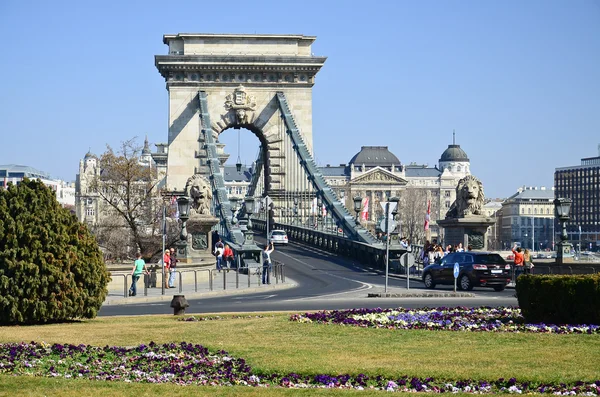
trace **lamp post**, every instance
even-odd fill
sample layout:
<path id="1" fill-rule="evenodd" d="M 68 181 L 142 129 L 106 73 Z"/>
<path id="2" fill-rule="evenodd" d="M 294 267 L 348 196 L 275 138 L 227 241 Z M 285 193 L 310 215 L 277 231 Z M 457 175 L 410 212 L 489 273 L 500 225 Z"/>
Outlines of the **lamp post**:
<path id="1" fill-rule="evenodd" d="M 579 242 L 578 246 L 579 256 L 581 258 L 582 236 L 582 230 L 581 225 L 578 226 L 579 234 Z"/>
<path id="2" fill-rule="evenodd" d="M 535 252 L 535 210 L 534 203 L 533 199 L 530 199 L 530 203 L 532 204 L 531 212 L 532 216 L 532 250 L 534 254 Z"/>
<path id="3" fill-rule="evenodd" d="M 237 221 L 236 213 L 238 209 L 238 199 L 234 197 L 232 198 L 230 198 L 230 208 L 232 215 L 231 221 L 232 225 L 236 225 L 238 220 Z"/>
<path id="4" fill-rule="evenodd" d="M 244 197 L 245 207 L 245 211 L 248 219 L 247 226 L 244 236 L 245 237 L 243 245 L 253 245 L 254 243 L 253 237 L 253 233 L 251 229 L 252 226 L 251 219 L 252 214 L 255 212 L 255 201 L 254 197 Z"/>
<path id="5" fill-rule="evenodd" d="M 361 210 L 362 198 L 359 196 L 355 196 L 353 199 L 354 209 L 356 216 L 355 221 L 357 225 L 360 224 L 358 217 Z"/>
<path id="6" fill-rule="evenodd" d="M 389 253 L 390 235 L 391 229 L 395 229 L 396 225 L 394 219 L 398 212 L 397 206 L 399 201 L 398 197 L 392 197 L 386 205 L 385 222 L 386 243 L 385 276 L 385 294 L 388 290 L 389 263 Z"/>
<path id="7" fill-rule="evenodd" d="M 562 232 L 560 236 L 560 240 L 557 244 L 558 247 L 556 261 L 558 265 L 572 261 L 572 253 L 571 255 L 572 244 L 568 242 L 568 237 L 566 229 L 566 223 L 570 218 L 570 209 L 572 201 L 567 198 L 557 198 L 554 200 L 555 210 L 555 215 L 562 225 Z"/>
<path id="8" fill-rule="evenodd" d="M 179 258 L 187 258 L 187 238 L 188 234 L 187 232 L 186 223 L 189 218 L 190 204 L 190 199 L 186 196 L 182 196 L 177 198 L 177 202 L 179 214 L 179 218 L 180 218 L 182 222 L 180 234 L 180 239 L 177 244 L 177 253 Z"/>

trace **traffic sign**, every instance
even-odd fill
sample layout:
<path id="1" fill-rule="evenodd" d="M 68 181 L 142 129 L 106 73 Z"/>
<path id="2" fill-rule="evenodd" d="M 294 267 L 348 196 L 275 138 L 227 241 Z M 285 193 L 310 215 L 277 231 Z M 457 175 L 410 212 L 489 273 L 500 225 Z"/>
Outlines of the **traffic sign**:
<path id="1" fill-rule="evenodd" d="M 400 260 L 400 264 L 405 267 L 409 267 L 415 264 L 415 260 L 414 256 L 408 253 L 405 253 L 401 255 Z"/>
<path id="2" fill-rule="evenodd" d="M 391 218 L 392 217 L 392 213 L 395 209 L 397 205 L 397 202 L 390 201 L 392 202 L 380 202 L 380 204 L 385 214 L 386 210 L 386 207 L 389 203 L 389 209 L 387 215 L 387 216 Z"/>
<path id="3" fill-rule="evenodd" d="M 397 223 L 395 220 L 390 219 L 389 222 L 389 230 L 390 232 L 396 229 Z M 380 228 L 384 233 L 388 233 L 388 231 L 386 228 L 386 218 L 382 219 L 380 224 Z"/>
<path id="4" fill-rule="evenodd" d="M 458 278 L 459 272 L 459 264 L 458 262 L 454 264 L 454 269 L 453 274 L 455 279 Z"/>

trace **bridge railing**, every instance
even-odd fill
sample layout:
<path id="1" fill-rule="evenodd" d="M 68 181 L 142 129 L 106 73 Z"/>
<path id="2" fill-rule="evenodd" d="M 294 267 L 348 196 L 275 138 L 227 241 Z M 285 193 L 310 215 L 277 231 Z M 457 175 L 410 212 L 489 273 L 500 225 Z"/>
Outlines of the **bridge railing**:
<path id="1" fill-rule="evenodd" d="M 270 226 L 272 230 L 277 229 L 281 229 L 286 231 L 289 241 L 312 246 L 334 254 L 349 258 L 361 264 L 366 267 L 374 268 L 380 270 L 385 270 L 386 256 L 386 245 L 381 241 L 375 244 L 369 244 L 349 239 L 341 234 L 336 234 L 331 232 L 308 228 L 302 226 L 277 223 Z M 390 269 L 400 268 L 396 264 L 402 254 L 409 252 L 398 243 L 390 243 L 389 251 L 390 261 Z M 266 233 L 266 221 L 257 219 L 252 222 L 254 231 Z"/>
<path id="2" fill-rule="evenodd" d="M 221 270 L 204 268 L 200 269 L 190 269 L 176 270 L 175 272 L 178 282 L 177 289 L 179 293 L 192 292 L 209 292 L 262 286 L 262 278 L 263 267 L 234 267 L 228 269 L 224 268 Z M 131 274 L 125 273 L 110 273 L 113 279 L 114 287 L 108 289 L 117 292 L 120 296 L 122 287 L 122 297 L 128 298 L 128 292 L 131 282 Z M 161 295 L 162 281 L 162 277 L 154 278 L 154 283 L 148 275 L 143 278 L 143 296 L 154 296 Z M 284 262 L 273 261 L 270 280 L 273 284 L 286 283 L 285 268 Z"/>

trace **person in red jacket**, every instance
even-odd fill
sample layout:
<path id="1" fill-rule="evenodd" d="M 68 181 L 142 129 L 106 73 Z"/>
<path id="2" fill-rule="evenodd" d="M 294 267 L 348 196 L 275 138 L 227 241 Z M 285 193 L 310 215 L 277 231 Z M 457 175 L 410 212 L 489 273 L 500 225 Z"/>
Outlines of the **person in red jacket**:
<path id="1" fill-rule="evenodd" d="M 164 277 L 164 288 L 166 289 L 170 288 L 168 284 L 169 275 L 170 271 L 170 250 L 166 249 L 163 256 Z"/>
<path id="2" fill-rule="evenodd" d="M 223 257 L 227 267 L 227 273 L 231 269 L 234 261 L 234 255 L 232 249 L 226 244 L 224 248 Z"/>
<path id="3" fill-rule="evenodd" d="M 512 250 L 514 257 L 513 263 L 515 272 L 515 283 L 520 275 L 523 273 L 524 269 L 524 256 L 521 247 L 517 247 L 516 243 Z"/>

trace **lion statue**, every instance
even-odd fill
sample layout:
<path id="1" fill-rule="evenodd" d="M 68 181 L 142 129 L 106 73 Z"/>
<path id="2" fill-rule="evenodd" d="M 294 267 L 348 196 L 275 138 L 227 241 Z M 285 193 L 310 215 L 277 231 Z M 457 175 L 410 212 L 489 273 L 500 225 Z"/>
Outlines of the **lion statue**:
<path id="1" fill-rule="evenodd" d="M 190 216 L 196 215 L 210 215 L 210 204 L 213 197 L 209 182 L 201 175 L 196 174 L 186 180 L 185 193 L 192 201 L 190 211 Z"/>
<path id="2" fill-rule="evenodd" d="M 446 215 L 446 218 L 461 218 L 476 215 L 484 215 L 481 208 L 483 207 L 485 198 L 482 183 L 476 177 L 469 175 L 459 180 L 456 190 L 456 199 L 450 208 Z"/>

